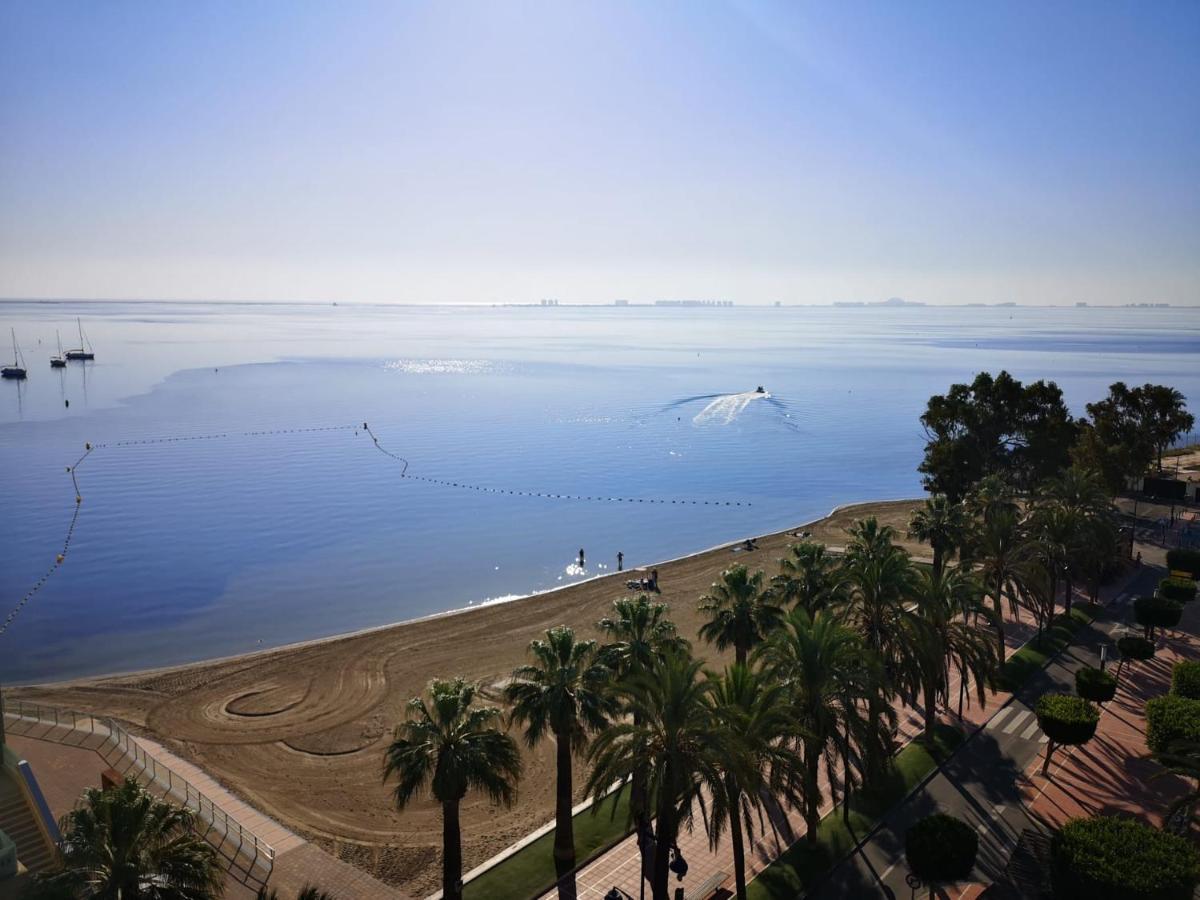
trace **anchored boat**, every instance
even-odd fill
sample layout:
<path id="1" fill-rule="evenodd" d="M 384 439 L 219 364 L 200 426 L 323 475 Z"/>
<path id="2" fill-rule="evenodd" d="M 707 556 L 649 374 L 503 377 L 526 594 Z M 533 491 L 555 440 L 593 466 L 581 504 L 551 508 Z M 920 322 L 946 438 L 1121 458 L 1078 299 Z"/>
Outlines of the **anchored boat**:
<path id="1" fill-rule="evenodd" d="M 58 349 L 58 354 L 50 358 L 50 364 L 52 368 L 62 368 L 66 366 L 66 360 L 61 345 L 61 339 L 57 330 L 56 331 L 56 338 Z"/>
<path id="2" fill-rule="evenodd" d="M 4 378 L 22 380 L 27 377 L 24 361 L 16 341 L 15 334 L 15 329 L 12 329 L 12 335 L 14 358 L 13 365 L 0 368 L 0 375 Z"/>
<path id="3" fill-rule="evenodd" d="M 80 321 L 77 317 L 77 325 L 79 329 L 80 345 L 79 349 L 71 349 L 66 352 L 65 356 L 67 360 L 94 360 L 94 352 L 92 352 L 91 346 L 85 337 L 81 325 Z"/>

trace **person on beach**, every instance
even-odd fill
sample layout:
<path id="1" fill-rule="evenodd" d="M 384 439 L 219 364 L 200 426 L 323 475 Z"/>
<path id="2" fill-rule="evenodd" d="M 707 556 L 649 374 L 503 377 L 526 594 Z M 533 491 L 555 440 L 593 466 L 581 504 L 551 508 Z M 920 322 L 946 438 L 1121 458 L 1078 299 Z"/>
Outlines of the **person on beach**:
<path id="1" fill-rule="evenodd" d="M 578 564 L 581 569 L 585 567 L 585 553 L 583 548 L 580 548 L 578 558 Z"/>
<path id="2" fill-rule="evenodd" d="M 650 585 L 650 589 L 657 593 L 659 591 L 658 584 L 658 571 L 656 568 L 651 570 Z"/>
<path id="3" fill-rule="evenodd" d="M 618 571 L 623 571 L 623 552 L 619 551 L 617 555 Z"/>

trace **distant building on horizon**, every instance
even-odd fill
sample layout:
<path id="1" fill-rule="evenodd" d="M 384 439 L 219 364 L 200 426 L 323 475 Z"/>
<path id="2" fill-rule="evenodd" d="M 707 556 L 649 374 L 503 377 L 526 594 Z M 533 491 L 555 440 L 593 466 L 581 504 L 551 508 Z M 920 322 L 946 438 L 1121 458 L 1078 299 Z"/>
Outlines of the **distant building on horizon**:
<path id="1" fill-rule="evenodd" d="M 658 300 L 654 301 L 654 305 L 660 307 L 734 307 L 734 302 L 730 300 L 688 300 Z"/>

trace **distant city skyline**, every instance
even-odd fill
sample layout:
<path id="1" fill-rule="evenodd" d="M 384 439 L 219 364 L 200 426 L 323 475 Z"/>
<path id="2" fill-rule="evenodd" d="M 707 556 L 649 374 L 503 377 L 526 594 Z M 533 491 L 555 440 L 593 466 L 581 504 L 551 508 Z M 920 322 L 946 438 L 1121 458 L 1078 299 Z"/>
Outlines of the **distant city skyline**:
<path id="1" fill-rule="evenodd" d="M 52 1 L 0 6 L 0 297 L 401 303 L 592 303 L 717 300 L 743 305 L 877 303 L 895 297 L 927 304 L 1115 305 L 1200 302 L 1200 4 L 963 4 L 605 3 L 104 4 Z"/>

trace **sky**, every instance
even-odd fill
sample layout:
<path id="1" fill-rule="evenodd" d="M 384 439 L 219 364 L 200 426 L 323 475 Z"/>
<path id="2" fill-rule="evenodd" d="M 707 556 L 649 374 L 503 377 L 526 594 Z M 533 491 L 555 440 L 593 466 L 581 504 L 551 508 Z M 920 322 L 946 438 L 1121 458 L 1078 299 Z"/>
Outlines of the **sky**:
<path id="1" fill-rule="evenodd" d="M 270 2 L 79 2 L 0 0 L 0 297 L 462 303 L 719 298 L 739 303 L 873 301 L 896 296 L 929 303 L 1200 303 L 1200 3 L 708 2 Z"/>

